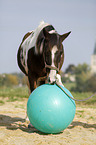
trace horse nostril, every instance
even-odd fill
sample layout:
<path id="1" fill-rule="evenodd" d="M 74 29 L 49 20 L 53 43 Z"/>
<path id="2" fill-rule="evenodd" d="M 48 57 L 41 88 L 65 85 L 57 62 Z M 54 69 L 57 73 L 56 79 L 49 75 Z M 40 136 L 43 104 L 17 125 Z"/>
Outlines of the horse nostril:
<path id="1" fill-rule="evenodd" d="M 50 68 L 46 68 L 46 72 L 49 73 L 50 72 Z"/>

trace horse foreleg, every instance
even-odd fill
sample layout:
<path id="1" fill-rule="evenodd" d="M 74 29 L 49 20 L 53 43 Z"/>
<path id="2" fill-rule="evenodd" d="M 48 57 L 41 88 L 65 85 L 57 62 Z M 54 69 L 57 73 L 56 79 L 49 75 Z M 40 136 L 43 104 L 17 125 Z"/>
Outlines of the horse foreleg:
<path id="1" fill-rule="evenodd" d="M 37 87 L 37 79 L 35 74 L 34 73 L 28 72 L 28 78 L 30 90 L 31 93 L 34 89 L 38 88 Z"/>
<path id="2" fill-rule="evenodd" d="M 30 72 L 28 72 L 28 86 L 30 90 L 30 95 L 31 93 L 34 89 L 36 89 L 37 85 L 37 79 L 35 74 Z M 26 112 L 26 116 L 25 121 L 28 122 L 29 122 L 29 119 Z M 29 123 L 28 128 L 32 127 L 32 124 Z"/>

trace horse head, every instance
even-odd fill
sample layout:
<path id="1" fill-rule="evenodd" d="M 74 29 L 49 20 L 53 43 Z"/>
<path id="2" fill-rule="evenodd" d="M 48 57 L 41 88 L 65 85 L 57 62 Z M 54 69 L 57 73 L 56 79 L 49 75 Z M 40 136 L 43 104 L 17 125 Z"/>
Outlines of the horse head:
<path id="1" fill-rule="evenodd" d="M 64 51 L 62 42 L 66 39 L 71 32 L 66 33 L 62 35 L 59 35 L 55 30 L 49 31 L 51 32 L 46 31 L 45 27 L 43 30 L 44 38 L 45 36 L 44 43 L 44 49 L 43 51 L 45 64 L 46 70 L 49 74 L 48 81 L 52 83 L 53 82 L 55 81 L 55 78 L 57 71 L 58 73 L 61 68 L 64 60 Z"/>

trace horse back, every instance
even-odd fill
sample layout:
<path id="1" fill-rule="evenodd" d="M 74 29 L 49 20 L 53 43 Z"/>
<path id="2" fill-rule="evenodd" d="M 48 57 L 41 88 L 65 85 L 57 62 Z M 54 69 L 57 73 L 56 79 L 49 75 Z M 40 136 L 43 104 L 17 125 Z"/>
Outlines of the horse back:
<path id="1" fill-rule="evenodd" d="M 21 60 L 24 58 L 20 58 L 24 56 L 22 55 L 21 57 L 22 49 L 23 49 L 22 46 L 23 42 L 31 35 L 33 31 L 30 32 L 26 33 L 23 38 L 18 50 L 17 57 L 17 61 L 18 65 L 22 72 L 26 75 L 28 75 L 28 74 L 25 69 L 25 67 L 22 63 Z"/>

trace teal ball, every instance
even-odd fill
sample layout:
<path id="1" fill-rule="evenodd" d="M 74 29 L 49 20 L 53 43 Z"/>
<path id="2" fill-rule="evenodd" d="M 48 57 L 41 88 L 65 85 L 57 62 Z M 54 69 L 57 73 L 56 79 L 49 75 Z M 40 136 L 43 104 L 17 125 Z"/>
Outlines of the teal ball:
<path id="1" fill-rule="evenodd" d="M 28 100 L 27 105 L 27 114 L 31 124 L 37 129 L 42 132 L 47 133 L 58 133 L 62 131 L 68 127 L 70 125 L 74 118 L 76 109 L 75 101 L 67 96 L 56 84 L 52 85 L 48 84 L 44 84 L 35 89 L 31 94 Z M 72 97 L 73 97 L 71 93 L 66 88 L 62 86 L 62 87 L 66 92 L 66 93 Z"/>

